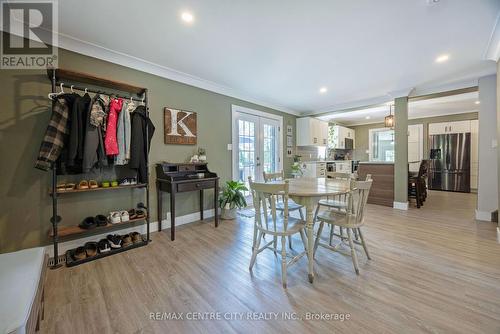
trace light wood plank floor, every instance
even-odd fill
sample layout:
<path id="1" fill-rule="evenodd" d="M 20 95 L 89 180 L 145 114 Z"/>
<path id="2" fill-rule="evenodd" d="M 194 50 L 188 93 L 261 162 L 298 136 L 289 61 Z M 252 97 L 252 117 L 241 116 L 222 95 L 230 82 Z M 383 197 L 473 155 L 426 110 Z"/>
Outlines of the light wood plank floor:
<path id="1" fill-rule="evenodd" d="M 360 251 L 360 276 L 355 275 L 350 258 L 319 248 L 316 262 L 316 279 L 313 285 L 308 283 L 306 257 L 288 271 L 288 290 L 283 290 L 280 281 L 280 261 L 268 250 L 258 256 L 253 275 L 248 272 L 252 237 L 252 220 L 243 218 L 233 221 L 224 221 L 216 230 L 211 223 L 196 223 L 179 227 L 176 242 L 169 241 L 169 232 L 152 234 L 153 243 L 149 246 L 76 267 L 49 271 L 46 286 L 46 310 L 42 328 L 44 333 L 219 333 L 223 332 L 254 333 L 348 333 L 500 333 L 500 251 L 495 223 L 474 223 L 475 196 L 470 194 L 432 192 L 422 209 L 411 209 L 406 212 L 369 204 L 364 232 L 373 260 L 368 262 Z M 304 316 L 306 312 L 345 313 L 351 315 L 347 321 L 319 320 L 240 320 L 184 321 L 176 320 L 150 321 L 150 312 L 228 312 L 292 312 Z M 300 237 L 294 243 L 296 250 L 301 249 Z"/>

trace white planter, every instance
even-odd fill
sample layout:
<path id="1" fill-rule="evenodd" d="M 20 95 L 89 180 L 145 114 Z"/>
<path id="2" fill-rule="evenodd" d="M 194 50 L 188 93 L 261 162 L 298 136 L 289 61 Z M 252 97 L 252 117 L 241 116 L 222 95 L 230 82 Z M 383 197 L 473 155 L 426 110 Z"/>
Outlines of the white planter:
<path id="1" fill-rule="evenodd" d="M 225 220 L 229 220 L 236 219 L 237 213 L 237 208 L 228 209 L 226 208 L 222 208 L 220 218 Z"/>

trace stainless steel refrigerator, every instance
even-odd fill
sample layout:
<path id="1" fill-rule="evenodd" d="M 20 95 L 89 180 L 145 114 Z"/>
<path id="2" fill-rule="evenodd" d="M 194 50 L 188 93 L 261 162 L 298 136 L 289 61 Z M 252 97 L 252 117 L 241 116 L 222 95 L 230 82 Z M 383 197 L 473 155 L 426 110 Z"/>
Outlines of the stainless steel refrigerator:
<path id="1" fill-rule="evenodd" d="M 428 175 L 428 185 L 429 189 L 459 192 L 470 192 L 470 157 L 471 133 L 458 133 L 456 134 L 449 134 L 433 135 L 429 136 L 430 157 Z"/>

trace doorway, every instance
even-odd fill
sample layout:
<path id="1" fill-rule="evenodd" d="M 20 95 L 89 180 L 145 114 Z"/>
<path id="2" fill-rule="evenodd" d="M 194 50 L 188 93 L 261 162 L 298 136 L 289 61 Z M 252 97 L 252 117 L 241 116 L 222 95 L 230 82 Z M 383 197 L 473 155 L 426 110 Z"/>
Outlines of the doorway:
<path id="1" fill-rule="evenodd" d="M 253 180 L 259 181 L 263 181 L 263 172 L 272 173 L 282 170 L 282 155 L 283 137 L 281 132 L 283 120 L 281 116 L 233 105 L 232 110 L 232 178 L 243 182 L 248 185 L 248 177 L 252 177 Z"/>

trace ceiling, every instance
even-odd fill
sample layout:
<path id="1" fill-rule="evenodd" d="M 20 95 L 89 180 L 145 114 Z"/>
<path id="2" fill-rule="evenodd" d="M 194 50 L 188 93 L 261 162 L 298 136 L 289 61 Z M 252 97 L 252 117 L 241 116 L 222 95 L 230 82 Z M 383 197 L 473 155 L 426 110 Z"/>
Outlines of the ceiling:
<path id="1" fill-rule="evenodd" d="M 65 0 L 59 2 L 60 45 L 65 48 L 104 59 L 214 91 L 259 103 L 293 113 L 304 113 L 336 110 L 349 103 L 385 96 L 392 92 L 410 88 L 429 87 L 457 81 L 473 79 L 495 72 L 495 64 L 484 59 L 500 9 L 500 0 L 442 0 L 430 6 L 427 0 L 361 0 L 353 1 L 329 0 L 307 1 L 293 0 L 284 2 L 264 0 L 245 1 L 223 0 L 160 0 L 123 2 L 119 0 Z M 187 24 L 180 19 L 181 13 L 187 10 L 194 15 L 193 24 Z M 449 61 L 437 64 L 434 59 L 443 54 L 449 54 Z M 329 90 L 321 95 L 319 90 L 323 86 Z"/>
<path id="2" fill-rule="evenodd" d="M 408 118 L 412 119 L 439 116 L 472 112 L 479 112 L 479 105 L 475 103 L 479 100 L 478 92 L 471 92 L 463 94 L 416 101 L 410 101 L 408 109 Z M 384 121 L 384 117 L 389 114 L 389 103 L 385 105 L 345 112 L 333 113 L 317 117 L 323 120 L 336 122 L 348 126 L 360 125 L 364 124 L 379 123 Z"/>

